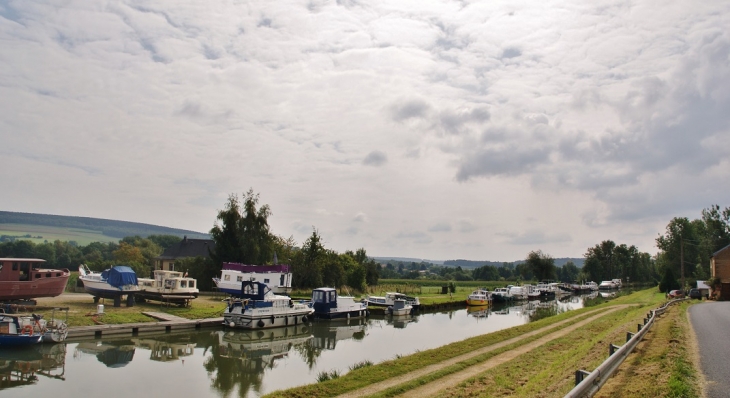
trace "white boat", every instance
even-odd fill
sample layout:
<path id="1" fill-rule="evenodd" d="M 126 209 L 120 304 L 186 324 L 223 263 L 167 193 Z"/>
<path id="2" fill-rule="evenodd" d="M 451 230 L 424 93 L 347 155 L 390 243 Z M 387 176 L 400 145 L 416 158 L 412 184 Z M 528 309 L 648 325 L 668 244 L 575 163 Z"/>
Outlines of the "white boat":
<path id="1" fill-rule="evenodd" d="M 247 329 L 258 329 L 282 327 L 308 322 L 314 311 L 308 304 L 293 302 L 289 296 L 275 295 L 263 282 L 243 281 L 240 299 L 229 299 L 228 305 L 223 314 L 225 326 Z"/>
<path id="2" fill-rule="evenodd" d="M 598 284 L 595 283 L 597 282 L 590 281 L 588 282 L 585 283 L 585 284 L 588 288 L 591 291 L 595 291 L 599 290 L 599 288 Z"/>
<path id="3" fill-rule="evenodd" d="M 314 308 L 314 317 L 317 318 L 329 319 L 344 318 L 348 319 L 353 318 L 363 317 L 367 315 L 367 303 L 355 301 L 354 297 L 350 296 L 338 296 L 335 288 L 315 288 L 312 293 L 312 308 Z"/>
<path id="4" fill-rule="evenodd" d="M 152 278 L 138 278 L 139 291 L 135 295 L 140 301 L 151 300 L 166 302 L 188 306 L 190 300 L 197 298 L 199 293 L 196 280 L 188 277 L 181 272 L 164 270 L 155 270 Z"/>
<path id="5" fill-rule="evenodd" d="M 403 300 L 414 308 L 418 308 L 420 304 L 418 297 L 411 297 L 406 295 L 402 293 L 391 292 L 387 292 L 384 296 L 367 296 L 364 300 L 369 306 L 386 307 L 394 305 L 395 300 L 399 299 Z"/>
<path id="6" fill-rule="evenodd" d="M 236 263 L 223 263 L 223 267 L 220 278 L 212 278 L 219 291 L 240 298 L 242 285 L 242 281 L 250 281 L 261 282 L 267 285 L 271 289 L 274 294 L 282 294 L 287 295 L 291 293 L 292 272 L 289 265 L 269 265 L 265 266 L 255 265 L 248 265 Z"/>
<path id="7" fill-rule="evenodd" d="M 614 281 L 610 280 L 605 280 L 607 281 L 602 281 L 599 285 L 599 290 L 608 290 L 617 289 L 618 287 Z"/>
<path id="8" fill-rule="evenodd" d="M 617 286 L 615 287 L 620 288 L 622 287 L 622 283 L 621 279 L 612 279 L 612 282 Z"/>
<path id="9" fill-rule="evenodd" d="M 554 299 L 556 295 L 558 289 L 552 284 L 548 283 L 538 283 L 534 288 L 532 292 L 528 294 L 528 300 L 545 300 Z"/>
<path id="10" fill-rule="evenodd" d="M 392 306 L 387 306 L 387 312 L 392 315 L 395 316 L 410 315 L 413 309 L 413 306 L 409 304 L 403 299 L 395 299 Z"/>
<path id="11" fill-rule="evenodd" d="M 505 288 L 496 288 L 492 293 L 492 300 L 495 302 L 508 302 L 514 300 L 514 298 L 508 287 L 503 287 Z"/>
<path id="12" fill-rule="evenodd" d="M 113 299 L 115 308 L 120 306 L 122 296 L 127 296 L 127 306 L 134 306 L 134 294 L 139 291 L 138 282 L 134 270 L 127 266 L 115 266 L 102 272 L 92 272 L 85 264 L 79 265 L 79 278 L 82 282 L 86 291 L 94 297 L 94 302 L 97 303 L 100 298 L 104 298 Z"/>
<path id="13" fill-rule="evenodd" d="M 533 287 L 529 285 L 525 286 L 514 286 L 510 285 L 508 286 L 509 290 L 509 294 L 512 296 L 513 300 L 526 300 L 528 297 L 529 290 Z"/>
<path id="14" fill-rule="evenodd" d="M 66 323 L 56 319 L 46 320 L 40 315 L 15 315 L 0 313 L 0 348 L 4 348 L 31 345 L 46 342 L 48 343 L 61 342 L 65 340 L 67 336 L 68 330 Z"/>
<path id="15" fill-rule="evenodd" d="M 467 305 L 474 306 L 480 306 L 489 305 L 492 299 L 490 294 L 487 289 L 480 288 L 475 290 L 467 297 L 466 301 Z"/>

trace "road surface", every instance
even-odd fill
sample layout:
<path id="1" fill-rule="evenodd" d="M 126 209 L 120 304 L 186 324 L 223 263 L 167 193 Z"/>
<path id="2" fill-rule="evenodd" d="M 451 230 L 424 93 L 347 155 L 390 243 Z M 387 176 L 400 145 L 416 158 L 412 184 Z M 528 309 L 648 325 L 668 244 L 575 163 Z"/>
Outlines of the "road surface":
<path id="1" fill-rule="evenodd" d="M 730 341 L 727 336 L 730 329 L 730 302 L 716 302 L 712 301 L 691 306 L 689 310 L 690 319 L 698 341 L 701 368 L 707 382 L 706 390 L 707 398 L 718 398 L 730 396 L 730 346 Z"/>

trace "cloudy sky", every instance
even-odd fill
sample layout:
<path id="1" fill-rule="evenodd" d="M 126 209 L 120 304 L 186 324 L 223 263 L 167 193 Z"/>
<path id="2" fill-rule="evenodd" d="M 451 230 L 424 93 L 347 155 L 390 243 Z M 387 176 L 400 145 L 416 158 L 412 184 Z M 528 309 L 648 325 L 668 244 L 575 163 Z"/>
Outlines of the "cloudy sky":
<path id="1" fill-rule="evenodd" d="M 713 204 L 730 207 L 730 1 L 443 1 L 313 0 L 309 1 L 69 0 L 48 1 L 0 0 L 0 210 L 119 219 L 208 232 L 229 195 L 253 189 L 272 210 L 270 223 L 273 233 L 302 242 L 317 228 L 328 248 L 342 252 L 362 247 L 375 256 L 512 261 L 538 249 L 555 257 L 581 257 L 588 248 L 607 238 L 655 254 L 655 239 L 673 217 L 699 218 L 701 210 Z"/>

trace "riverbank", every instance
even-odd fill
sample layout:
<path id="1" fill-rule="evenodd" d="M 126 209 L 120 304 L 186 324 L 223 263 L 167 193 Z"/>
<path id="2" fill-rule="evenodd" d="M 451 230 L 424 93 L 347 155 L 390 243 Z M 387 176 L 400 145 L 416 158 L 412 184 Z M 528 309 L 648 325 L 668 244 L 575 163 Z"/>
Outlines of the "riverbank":
<path id="1" fill-rule="evenodd" d="M 656 308 L 663 302 L 665 296 L 651 289 L 619 298 L 609 303 L 565 313 L 525 325 L 477 337 L 358 369 L 332 380 L 272 393 L 266 397 L 321 397 L 340 396 L 344 397 L 443 396 L 459 397 L 480 396 L 563 396 L 574 387 L 574 372 L 579 369 L 593 370 L 608 356 L 608 344 L 623 345 L 627 331 L 634 332 L 648 310 Z M 662 366 L 647 370 L 633 383 L 640 386 L 644 377 L 661 380 Z M 665 337 L 658 337 L 651 344 L 669 346 L 674 345 Z M 638 396 L 630 390 L 618 391 L 606 396 Z M 667 370 L 675 366 L 669 358 L 659 359 Z M 649 336 L 665 336 L 656 332 L 664 327 L 661 320 Z M 692 386 L 695 382 L 690 379 L 684 382 Z M 658 396 L 652 393 L 642 396 Z"/>

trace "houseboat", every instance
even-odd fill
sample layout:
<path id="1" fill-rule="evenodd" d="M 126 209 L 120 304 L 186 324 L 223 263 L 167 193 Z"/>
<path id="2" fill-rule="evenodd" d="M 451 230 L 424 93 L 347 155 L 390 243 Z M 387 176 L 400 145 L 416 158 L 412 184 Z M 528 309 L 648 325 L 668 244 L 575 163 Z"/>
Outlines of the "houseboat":
<path id="1" fill-rule="evenodd" d="M 411 297 L 406 295 L 402 293 L 392 292 L 388 292 L 383 296 L 366 296 L 364 300 L 368 306 L 385 307 L 393 306 L 395 300 L 401 299 L 411 306 L 416 309 L 420 306 L 420 302 L 418 297 Z"/>
<path id="2" fill-rule="evenodd" d="M 113 267 L 102 272 L 92 272 L 85 264 L 79 265 L 79 278 L 82 282 L 86 291 L 94 297 L 94 302 L 97 304 L 100 298 L 113 299 L 115 307 L 119 307 L 123 296 L 127 296 L 127 306 L 134 306 L 134 294 L 139 291 L 138 282 L 135 272 L 130 267 L 121 265 Z"/>
<path id="3" fill-rule="evenodd" d="M 223 266 L 220 278 L 213 278 L 213 281 L 219 291 L 240 298 L 242 282 L 246 281 L 263 282 L 275 294 L 280 294 L 287 295 L 291 293 L 292 272 L 290 265 L 269 265 L 265 266 L 255 265 L 247 265 L 236 263 L 223 263 Z"/>
<path id="4" fill-rule="evenodd" d="M 134 294 L 139 301 L 152 300 L 166 302 L 185 306 L 189 305 L 190 301 L 198 297 L 199 291 L 197 287 L 197 281 L 178 271 L 155 270 L 152 278 L 138 278 L 139 291 Z"/>
<path id="5" fill-rule="evenodd" d="M 312 293 L 312 306 L 314 309 L 313 317 L 318 318 L 329 319 L 344 318 L 348 319 L 353 318 L 363 317 L 367 315 L 367 303 L 355 301 L 352 296 L 338 296 L 335 288 L 320 288 L 314 289 Z"/>
<path id="6" fill-rule="evenodd" d="M 242 281 L 242 287 L 240 293 L 240 298 L 232 298 L 228 300 L 228 305 L 223 314 L 224 325 L 231 327 L 247 329 L 259 329 L 281 327 L 309 322 L 314 311 L 312 307 L 304 303 L 295 303 L 289 296 L 275 295 L 264 282 Z"/>
<path id="7" fill-rule="evenodd" d="M 36 298 L 59 296 L 65 289 L 70 273 L 68 269 L 47 269 L 42 267 L 46 261 L 41 259 L 27 258 L 0 258 L 0 302 L 6 302 L 31 301 Z"/>

